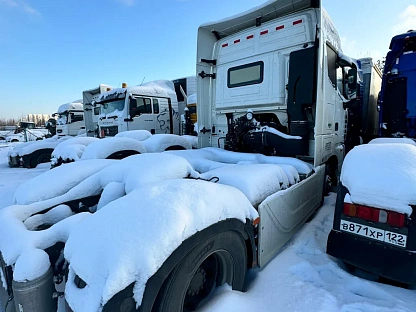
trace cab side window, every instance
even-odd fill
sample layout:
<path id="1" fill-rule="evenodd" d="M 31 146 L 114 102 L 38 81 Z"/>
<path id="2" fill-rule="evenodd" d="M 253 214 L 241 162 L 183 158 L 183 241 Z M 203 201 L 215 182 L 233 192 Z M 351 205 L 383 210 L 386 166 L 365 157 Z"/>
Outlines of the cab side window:
<path id="1" fill-rule="evenodd" d="M 159 104 L 158 99 L 153 99 L 153 113 L 155 114 L 159 114 Z"/>
<path id="2" fill-rule="evenodd" d="M 151 100 L 150 98 L 138 98 L 136 99 L 137 105 L 137 114 L 150 114 L 152 113 Z"/>
<path id="3" fill-rule="evenodd" d="M 327 44 L 327 51 L 328 71 L 328 76 L 332 83 L 335 89 L 336 87 L 337 89 L 337 55 L 335 51 L 330 47 Z"/>

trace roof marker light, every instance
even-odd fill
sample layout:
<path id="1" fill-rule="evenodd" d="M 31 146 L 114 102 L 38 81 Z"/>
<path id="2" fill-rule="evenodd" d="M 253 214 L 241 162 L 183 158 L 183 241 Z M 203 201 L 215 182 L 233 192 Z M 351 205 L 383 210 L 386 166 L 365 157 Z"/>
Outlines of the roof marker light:
<path id="1" fill-rule="evenodd" d="M 246 40 L 254 38 L 254 35 L 249 35 L 249 37 L 248 35 L 246 39 L 248 39 Z"/>
<path id="2" fill-rule="evenodd" d="M 283 28 L 286 26 L 282 25 L 281 26 L 277 26 L 276 29 L 277 30 L 285 29 Z"/>
<path id="3" fill-rule="evenodd" d="M 228 43 L 226 43 L 221 46 L 224 48 L 228 46 Z"/>
<path id="4" fill-rule="evenodd" d="M 302 23 L 302 20 L 297 20 L 293 22 L 293 25 L 296 25 Z"/>
<path id="5" fill-rule="evenodd" d="M 268 30 L 263 30 L 265 31 L 262 31 L 261 30 L 260 35 L 264 35 L 268 33 Z"/>
<path id="6" fill-rule="evenodd" d="M 236 39 L 238 40 L 234 40 L 234 44 L 240 43 L 240 39 Z"/>

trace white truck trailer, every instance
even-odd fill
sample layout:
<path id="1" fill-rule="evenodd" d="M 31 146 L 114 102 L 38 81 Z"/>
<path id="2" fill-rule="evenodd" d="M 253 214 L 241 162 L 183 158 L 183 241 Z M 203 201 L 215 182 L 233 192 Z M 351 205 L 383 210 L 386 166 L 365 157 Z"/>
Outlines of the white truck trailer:
<path id="1" fill-rule="evenodd" d="M 85 129 L 84 115 L 84 111 L 82 101 L 75 101 L 70 103 L 64 104 L 59 107 L 56 115 L 58 115 L 56 131 L 57 131 L 58 136 L 66 136 L 64 135 L 74 136 L 78 135 L 80 130 Z"/>
<path id="2" fill-rule="evenodd" d="M 0 247 L 5 285 L 17 311 L 26 304 L 32 312 L 56 312 L 56 296 L 65 296 L 68 311 L 105 312 L 159 311 L 179 312 L 196 310 L 216 286 L 228 283 L 235 290 L 242 291 L 247 270 L 254 267 L 264 267 L 279 251 L 321 204 L 326 177 L 334 174 L 344 158 L 345 104 L 356 86 L 356 65 L 341 53 L 340 40 L 334 27 L 317 0 L 278 0 L 269 2 L 245 13 L 214 23 L 202 25 L 198 30 L 197 71 L 199 150 L 176 151 L 167 153 L 135 155 L 120 161 L 103 160 L 91 162 L 75 162 L 44 173 L 16 193 L 18 206 L 5 208 L 1 213 Z M 46 189 L 26 195 L 24 188 L 56 175 L 67 178 L 62 186 L 56 186 L 53 199 Z M 28 229 L 44 229 L 41 220 L 48 220 L 60 208 L 76 216 L 62 217 L 40 236 L 26 234 Z M 29 272 L 24 265 L 34 250 L 42 260 L 44 274 L 25 279 Z M 117 107 L 123 119 L 127 99 L 136 98 L 123 89 L 99 100 L 120 101 L 120 106 L 112 105 L 113 114 Z M 53 281 L 66 281 L 65 293 L 55 292 Z M 24 234 L 26 244 L 11 244 L 10 240 L 20 240 Z M 102 209 L 91 216 L 89 206 Z M 17 280 L 13 280 L 13 270 L 18 272 Z M 69 173 L 82 171 L 82 176 Z"/>
<path id="3" fill-rule="evenodd" d="M 91 137 L 98 136 L 98 122 L 100 111 L 99 105 L 96 105 L 96 101 L 101 94 L 110 90 L 113 89 L 110 85 L 101 84 L 96 88 L 83 91 L 83 98 L 82 102 L 84 107 L 84 115 L 85 127 L 87 136 Z"/>
<path id="4" fill-rule="evenodd" d="M 178 110 L 178 103 L 173 83 L 167 80 L 158 80 L 160 81 L 150 82 L 137 86 L 129 87 L 125 84 L 120 88 L 115 88 L 110 91 L 102 93 L 94 103 L 100 106 L 100 113 L 98 123 L 100 137 L 114 136 L 118 133 L 131 130 L 148 130 L 153 134 L 164 133 L 179 134 L 180 124 L 180 118 Z"/>

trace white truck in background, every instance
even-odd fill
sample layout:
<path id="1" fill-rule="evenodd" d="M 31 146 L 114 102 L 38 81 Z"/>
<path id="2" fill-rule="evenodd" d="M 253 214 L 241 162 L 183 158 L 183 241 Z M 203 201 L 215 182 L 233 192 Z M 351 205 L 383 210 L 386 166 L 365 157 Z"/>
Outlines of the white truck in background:
<path id="1" fill-rule="evenodd" d="M 123 84 L 122 88 L 115 88 L 110 91 L 100 94 L 94 104 L 100 106 L 100 113 L 98 123 L 100 137 L 114 136 L 121 132 L 132 130 L 147 130 L 154 134 L 164 133 L 179 134 L 180 124 L 180 119 L 178 109 L 178 103 L 176 94 L 174 90 L 174 85 L 171 81 L 165 80 L 154 81 L 137 86 L 128 87 L 127 84 Z"/>
<path id="2" fill-rule="evenodd" d="M 76 101 L 61 105 L 58 109 L 57 113 L 54 115 L 58 115 L 57 122 L 56 131 L 58 136 L 63 136 L 67 135 L 71 136 L 75 136 L 79 134 L 80 130 L 85 129 L 84 114 L 84 110 L 83 105 L 81 100 Z"/>
<path id="3" fill-rule="evenodd" d="M 36 216 L 66 203 L 70 212 L 89 219 L 79 223 L 74 232 L 58 237 L 69 237 L 65 247 L 51 240 L 41 245 L 44 259 L 52 262 L 48 272 L 32 281 L 13 281 L 13 272 L 25 258 L 20 261 L 13 250 L 1 250 L 4 259 L 0 263 L 5 274 L 8 293 L 17 310 L 27 304 L 32 312 L 55 312 L 58 296 L 65 296 L 67 311 L 179 312 L 197 310 L 217 286 L 227 283 L 235 290 L 243 291 L 247 269 L 266 266 L 322 203 L 325 185 L 336 182 L 336 171 L 343 161 L 346 111 L 343 106 L 356 95 L 357 68 L 355 63 L 341 53 L 340 40 L 336 30 L 318 0 L 270 1 L 245 13 L 199 27 L 197 46 L 197 101 L 199 150 L 176 151 L 151 155 L 137 155 L 121 160 L 112 168 L 97 173 L 97 168 L 89 168 L 91 179 L 69 174 L 80 162 L 58 168 L 60 175 L 79 180 L 66 182 L 62 195 L 51 200 L 31 200 L 38 206 L 22 205 L 17 208 Z M 130 125 L 138 112 L 151 114 L 156 94 L 143 96 L 134 87 L 113 90 L 102 94 L 98 99 L 103 109 L 100 130 L 113 135 L 124 127 L 123 119 Z M 266 185 L 275 187 L 269 195 L 249 201 L 251 190 L 258 188 L 263 196 Z M 17 231 L 31 232 L 17 222 L 27 222 L 9 214 L 5 224 L 19 224 Z M 51 228 L 67 230 L 72 219 L 67 218 Z M 54 291 L 54 281 L 66 282 L 64 294 Z M 10 231 L 2 234 L 11 240 L 20 238 L 10 226 Z M 103 210 L 92 216 L 78 212 L 89 212 L 98 204 Z M 271 172 L 271 183 L 264 182 Z M 43 229 L 44 225 L 36 222 L 37 228 Z M 101 166 L 111 164 L 102 160 Z M 68 263 L 61 258 L 62 253 Z"/>
<path id="4" fill-rule="evenodd" d="M 82 102 L 84 107 L 84 119 L 85 123 L 86 135 L 90 137 L 98 136 L 98 122 L 100 111 L 100 106 L 95 104 L 98 98 L 102 93 L 107 92 L 113 89 L 110 85 L 101 84 L 96 88 L 83 91 L 83 98 Z"/>

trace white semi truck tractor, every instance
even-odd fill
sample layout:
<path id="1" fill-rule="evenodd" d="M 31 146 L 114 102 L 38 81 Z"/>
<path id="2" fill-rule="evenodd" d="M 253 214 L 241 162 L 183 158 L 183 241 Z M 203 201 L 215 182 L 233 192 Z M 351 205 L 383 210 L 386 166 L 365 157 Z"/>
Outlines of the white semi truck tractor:
<path id="1" fill-rule="evenodd" d="M 217 286 L 227 283 L 235 290 L 243 292 L 247 270 L 266 266 L 320 206 L 328 187 L 337 183 L 337 170 L 343 162 L 346 112 L 344 107 L 355 95 L 357 67 L 353 61 L 341 53 L 340 38 L 319 0 L 275 0 L 246 12 L 217 22 L 201 25 L 198 30 L 196 74 L 197 78 L 198 149 L 136 155 L 120 160 L 105 159 L 70 163 L 39 176 L 39 181 L 55 174 L 65 178 L 65 183 L 57 188 L 52 199 L 46 188 L 27 196 L 23 190 L 16 193 L 19 206 L 5 208 L 0 213 L 0 248 L 3 258 L 2 265 L 9 297 L 13 299 L 15 310 L 31 304 L 29 312 L 55 312 L 57 296 L 65 297 L 67 311 L 88 312 L 140 311 L 179 312 L 197 310 Z M 113 135 L 124 127 L 133 126 L 136 116 L 154 113 L 154 98 L 166 99 L 169 112 L 169 96 L 153 97 L 139 93 L 135 89 L 121 88 L 100 95 L 102 122 L 100 130 Z M 32 249 L 42 254 L 45 271 L 26 283 L 24 279 L 31 271 L 23 270 Z M 40 236 L 24 229 L 43 229 L 41 220 L 49 220 L 47 213 L 58 208 L 72 212 L 70 216 L 61 218 Z M 54 290 L 54 281 L 65 283 L 64 290 Z M 149 122 L 157 129 L 155 121 L 149 118 Z M 17 244 L 23 236 L 26 244 Z M 42 287 L 31 287 L 38 282 Z M 37 180 L 27 182 L 36 185 Z"/>

